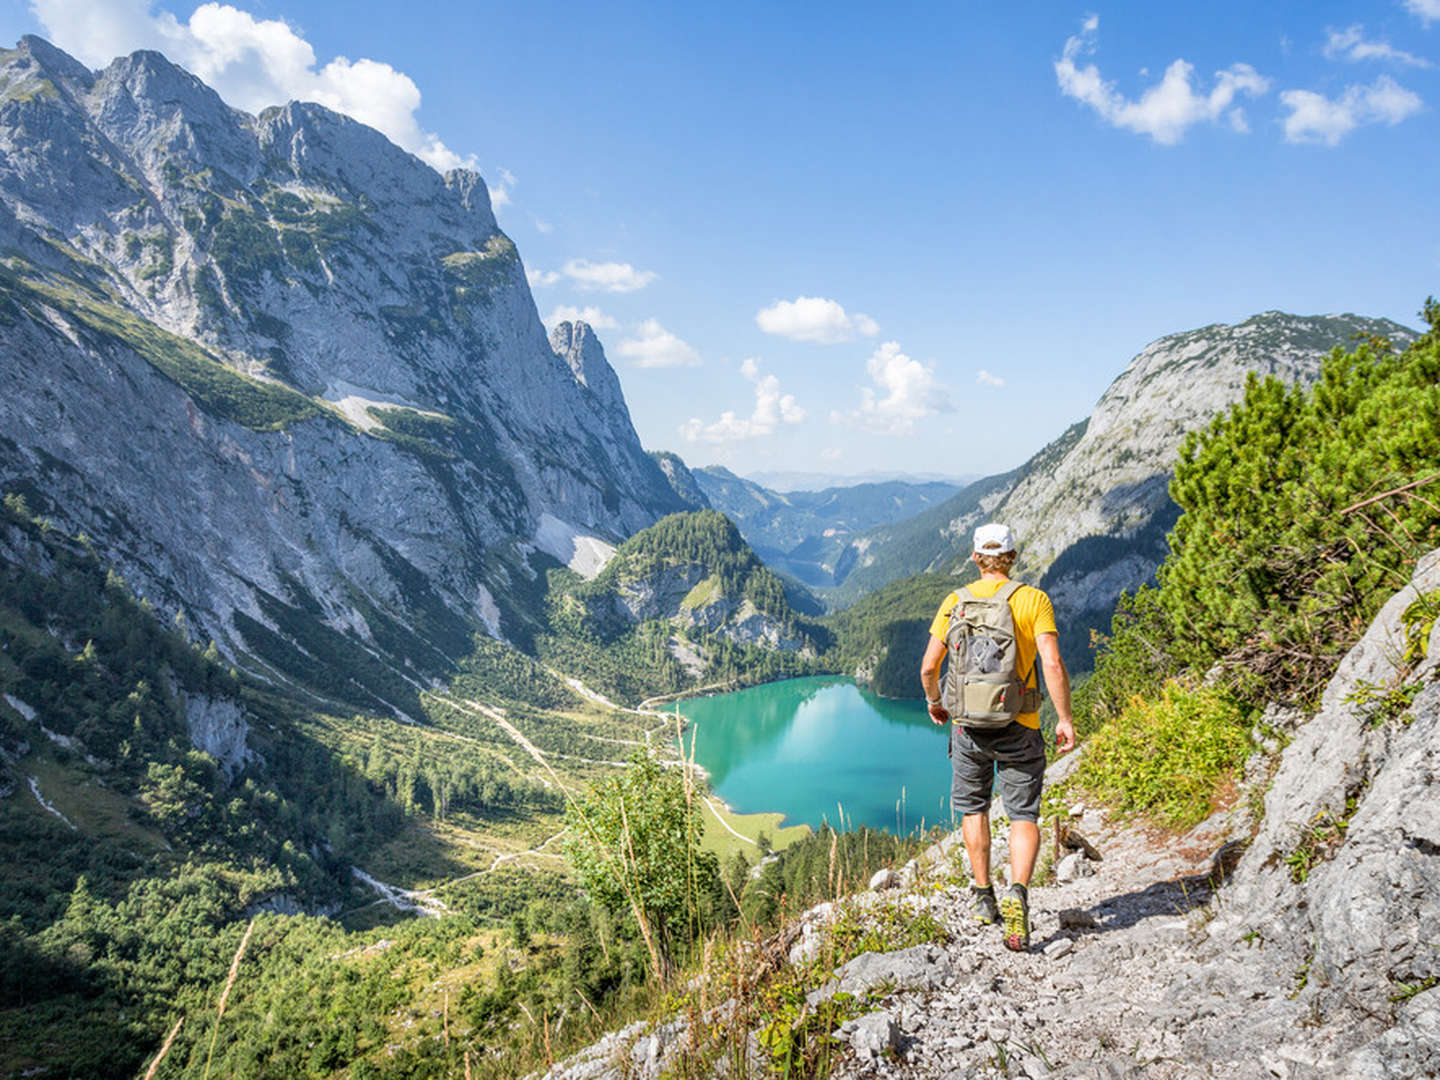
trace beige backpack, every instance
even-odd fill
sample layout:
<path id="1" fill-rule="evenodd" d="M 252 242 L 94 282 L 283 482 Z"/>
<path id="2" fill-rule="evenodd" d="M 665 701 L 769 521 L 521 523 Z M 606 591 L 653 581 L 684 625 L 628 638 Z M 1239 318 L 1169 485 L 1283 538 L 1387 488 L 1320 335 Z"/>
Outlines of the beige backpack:
<path id="1" fill-rule="evenodd" d="M 986 729 L 1004 728 L 1022 713 L 1038 712 L 1042 698 L 1035 666 L 1022 676 L 1019 670 L 1020 659 L 1014 617 L 1008 601 L 1023 584 L 1008 580 L 991 598 L 976 597 L 967 587 L 959 590 L 957 602 L 951 612 L 947 631 L 948 663 L 941 701 L 953 720 L 967 727 Z"/>

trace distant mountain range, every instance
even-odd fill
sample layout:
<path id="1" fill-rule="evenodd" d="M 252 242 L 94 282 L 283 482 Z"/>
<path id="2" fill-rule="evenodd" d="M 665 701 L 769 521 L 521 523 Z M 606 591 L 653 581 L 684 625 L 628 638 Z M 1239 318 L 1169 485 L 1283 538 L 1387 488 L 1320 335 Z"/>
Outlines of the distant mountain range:
<path id="1" fill-rule="evenodd" d="M 722 467 L 710 466 L 689 472 L 709 505 L 734 519 L 745 539 L 770 566 L 810 587 L 829 585 L 833 581 L 835 562 L 852 536 L 872 528 L 903 520 L 945 501 L 959 490 L 956 485 L 942 482 L 915 483 L 898 481 L 866 483 L 807 491 L 779 492 L 738 476 Z"/>
<path id="2" fill-rule="evenodd" d="M 778 492 L 819 491 L 831 488 L 851 487 L 864 484 L 881 484 L 895 482 L 912 485 L 939 483 L 961 488 L 980 478 L 980 474 L 966 474 L 956 475 L 922 472 L 918 473 L 901 471 L 874 471 L 856 475 L 835 474 L 816 472 L 774 470 L 748 473 L 745 478 L 758 485 Z"/>

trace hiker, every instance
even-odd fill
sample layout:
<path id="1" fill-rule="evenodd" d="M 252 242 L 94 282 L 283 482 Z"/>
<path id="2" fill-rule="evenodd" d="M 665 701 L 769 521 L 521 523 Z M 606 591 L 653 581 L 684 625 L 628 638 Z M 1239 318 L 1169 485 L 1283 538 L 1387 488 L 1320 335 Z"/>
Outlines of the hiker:
<path id="1" fill-rule="evenodd" d="M 921 670 L 930 716 L 937 725 L 951 722 L 952 810 L 962 815 L 962 832 L 974 879 L 972 887 L 976 918 L 987 925 L 1003 921 L 1006 947 L 1019 952 L 1029 948 L 1028 886 L 1038 854 L 1040 838 L 1038 820 L 1046 758 L 1038 714 L 1041 698 L 1037 668 L 1041 668 L 1057 709 L 1056 750 L 1063 753 L 1074 747 L 1069 678 L 1059 651 L 1052 602 L 1043 591 L 1008 578 L 1017 555 L 1011 529 L 995 522 L 975 529 L 972 558 L 981 571 L 980 580 L 949 594 L 936 612 Z M 1009 843 L 1012 883 L 998 905 L 990 878 L 990 808 L 995 775 L 1010 823 Z M 939 669 L 949 655 L 943 696 Z"/>

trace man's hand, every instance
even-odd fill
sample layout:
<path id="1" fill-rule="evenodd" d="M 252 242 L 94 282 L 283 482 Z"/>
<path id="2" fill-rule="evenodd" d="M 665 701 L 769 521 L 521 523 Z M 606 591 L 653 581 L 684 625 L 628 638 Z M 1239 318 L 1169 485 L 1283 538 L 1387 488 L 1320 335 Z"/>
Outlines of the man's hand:
<path id="1" fill-rule="evenodd" d="M 1072 749 L 1075 744 L 1075 734 L 1073 722 L 1069 717 L 1058 720 L 1055 730 L 1056 747 L 1057 753 L 1064 753 Z"/>
<path id="2" fill-rule="evenodd" d="M 928 703 L 929 714 L 933 722 L 937 725 L 943 725 L 949 721 L 950 717 L 948 712 L 941 703 L 938 702 Z"/>

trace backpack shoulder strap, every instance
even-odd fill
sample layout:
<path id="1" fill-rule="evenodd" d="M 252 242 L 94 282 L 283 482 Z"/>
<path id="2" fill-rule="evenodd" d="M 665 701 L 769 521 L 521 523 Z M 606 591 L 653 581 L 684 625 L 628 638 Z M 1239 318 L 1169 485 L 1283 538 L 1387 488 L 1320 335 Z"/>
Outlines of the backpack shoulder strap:
<path id="1" fill-rule="evenodd" d="M 995 597 L 1008 602 L 1019 589 L 1024 587 L 1024 583 L 1013 580 L 1009 580 L 996 592 Z"/>

